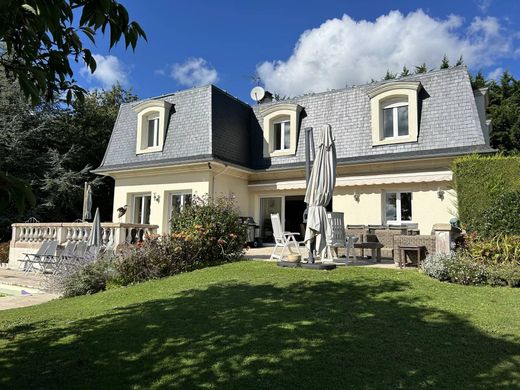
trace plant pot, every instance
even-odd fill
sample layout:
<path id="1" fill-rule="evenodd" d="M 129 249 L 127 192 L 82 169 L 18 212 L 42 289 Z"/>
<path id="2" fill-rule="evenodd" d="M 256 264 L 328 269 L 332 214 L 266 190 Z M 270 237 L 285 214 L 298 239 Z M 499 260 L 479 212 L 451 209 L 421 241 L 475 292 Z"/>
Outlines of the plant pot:
<path id="1" fill-rule="evenodd" d="M 288 255 L 286 259 L 287 262 L 298 263 L 302 262 L 301 261 L 301 256 L 299 255 Z"/>

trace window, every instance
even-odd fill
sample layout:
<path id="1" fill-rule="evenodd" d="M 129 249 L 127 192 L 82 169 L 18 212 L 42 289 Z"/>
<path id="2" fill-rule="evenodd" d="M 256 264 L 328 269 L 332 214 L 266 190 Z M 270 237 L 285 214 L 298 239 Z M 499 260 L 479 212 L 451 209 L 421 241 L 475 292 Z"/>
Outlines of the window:
<path id="1" fill-rule="evenodd" d="M 169 213 L 170 221 L 185 207 L 192 205 L 192 193 L 179 193 L 177 194 L 172 194 L 170 197 L 170 202 Z"/>
<path id="2" fill-rule="evenodd" d="M 275 122 L 273 126 L 274 130 L 274 150 L 277 151 L 290 150 L 290 121 L 288 120 L 279 122 Z"/>
<path id="3" fill-rule="evenodd" d="M 381 84 L 367 92 L 370 99 L 371 115 L 372 139 L 372 145 L 375 146 L 408 142 L 417 142 L 419 133 L 419 109 L 418 94 L 422 86 L 419 82 L 394 81 Z"/>
<path id="4" fill-rule="evenodd" d="M 408 105 L 407 101 L 396 101 L 398 102 L 391 103 L 384 105 L 382 110 L 383 112 L 383 138 L 401 137 L 409 135 L 408 126 Z"/>
<path id="5" fill-rule="evenodd" d="M 149 224 L 150 222 L 151 197 L 151 195 L 135 195 L 133 205 L 134 205 L 133 212 L 133 222 L 137 224 Z"/>
<path id="6" fill-rule="evenodd" d="M 162 151 L 164 145 L 168 123 L 170 111 L 172 104 L 166 101 L 158 100 L 146 100 L 136 105 L 133 110 L 137 115 L 136 144 L 136 154 L 156 152 Z"/>
<path id="7" fill-rule="evenodd" d="M 159 146 L 159 116 L 148 119 L 148 124 L 147 143 L 147 147 L 155 147 Z"/>
<path id="8" fill-rule="evenodd" d="M 412 192 L 385 192 L 385 221 L 390 224 L 398 224 L 412 221 Z"/>
<path id="9" fill-rule="evenodd" d="M 289 103 L 277 103 L 279 104 L 269 105 L 265 108 L 261 108 L 259 113 L 263 118 L 263 131 L 264 139 L 263 156 L 266 158 L 294 155 L 296 153 L 298 138 L 298 131 L 299 115 L 303 108 L 297 104 Z"/>

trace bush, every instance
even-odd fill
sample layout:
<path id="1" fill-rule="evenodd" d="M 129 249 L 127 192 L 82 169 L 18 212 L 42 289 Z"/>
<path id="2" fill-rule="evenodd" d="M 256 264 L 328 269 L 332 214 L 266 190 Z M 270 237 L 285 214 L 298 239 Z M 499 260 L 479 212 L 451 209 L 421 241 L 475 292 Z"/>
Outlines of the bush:
<path id="1" fill-rule="evenodd" d="M 7 263 L 9 260 L 9 254 L 10 242 L 2 242 L 4 243 L 0 243 L 0 263 Z"/>
<path id="2" fill-rule="evenodd" d="M 480 232 L 484 230 L 489 237 L 501 232 L 506 233 L 512 233 L 513 231 L 501 231 L 501 223 L 497 220 L 497 225 L 484 227 L 486 223 L 484 215 L 497 203 L 497 199 L 506 193 L 520 191 L 520 157 L 499 155 L 488 157 L 473 155 L 456 159 L 452 166 L 454 186 L 457 192 L 458 206 L 458 215 L 464 227 L 471 232 L 475 231 Z M 514 233 L 518 232 L 519 222 L 514 224 Z M 519 206 L 511 208 L 511 213 L 519 211 Z M 516 214 L 516 218 L 520 218 L 520 214 Z M 515 217 L 508 217 L 508 221 Z M 503 211 L 497 211 L 499 215 Z M 510 226 L 509 222 L 504 226 Z"/>
<path id="3" fill-rule="evenodd" d="M 487 266 L 488 278 L 488 284 L 495 286 L 499 286 L 520 287 L 520 266 L 513 263 L 502 263 L 498 264 L 492 264 Z"/>
<path id="4" fill-rule="evenodd" d="M 448 270 L 451 262 L 456 261 L 456 258 L 454 254 L 448 254 L 437 253 L 432 255 L 428 255 L 422 263 L 421 268 L 427 275 L 431 277 L 442 281 L 449 280 L 449 274 Z"/>
<path id="5" fill-rule="evenodd" d="M 72 272 L 61 278 L 60 286 L 57 286 L 62 293 L 63 297 L 70 297 L 82 295 L 93 294 L 106 289 L 107 283 L 113 278 L 113 272 L 111 271 L 110 260 L 102 258 L 95 261 L 86 263 L 80 266 Z"/>
<path id="6" fill-rule="evenodd" d="M 499 235 L 490 239 L 480 237 L 475 234 L 471 234 L 466 237 L 464 245 L 464 252 L 476 262 L 485 265 L 507 263 L 515 264 L 520 266 L 520 236 L 516 235 Z"/>
<path id="7" fill-rule="evenodd" d="M 479 235 L 490 238 L 500 234 L 520 234 L 520 190 L 505 192 L 497 196 L 497 197 L 487 210 L 484 210 L 481 217 Z"/>
<path id="8" fill-rule="evenodd" d="M 197 261 L 198 250 L 198 242 L 187 236 L 183 237 L 165 235 L 161 237 L 149 237 L 140 247 L 122 254 L 117 257 L 114 262 L 114 266 L 117 274 L 116 281 L 122 285 L 126 285 L 173 275 L 193 270 L 203 265 Z"/>
<path id="9" fill-rule="evenodd" d="M 239 210 L 231 197 L 207 198 L 196 197 L 190 207 L 186 207 L 173 218 L 171 229 L 172 237 L 193 240 L 197 246 L 197 261 L 210 264 L 236 260 L 243 255 L 246 238 L 246 228 L 239 220 Z"/>
<path id="10" fill-rule="evenodd" d="M 487 267 L 474 261 L 471 257 L 463 256 L 458 256 L 455 260 L 448 263 L 447 271 L 450 282 L 466 285 L 483 284 L 487 282 Z"/>

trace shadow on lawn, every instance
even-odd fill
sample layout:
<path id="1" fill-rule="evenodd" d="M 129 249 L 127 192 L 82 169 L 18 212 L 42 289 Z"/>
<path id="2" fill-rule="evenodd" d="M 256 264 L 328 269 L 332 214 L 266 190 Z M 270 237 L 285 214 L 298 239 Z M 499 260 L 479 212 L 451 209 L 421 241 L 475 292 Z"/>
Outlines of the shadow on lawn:
<path id="1" fill-rule="evenodd" d="M 297 388 L 399 388 L 438 387 L 461 388 L 519 386 L 519 350 L 517 344 L 485 335 L 462 318 L 421 306 L 417 300 L 407 301 L 406 294 L 396 293 L 408 289 L 407 283 L 388 281 L 376 286 L 357 281 L 337 282 L 304 282 L 283 287 L 230 283 L 211 285 L 207 290 L 193 290 L 167 299 L 114 309 L 111 313 L 37 333 L 30 331 L 12 341 L 0 355 L 0 388 L 91 388 L 148 387 Z"/>

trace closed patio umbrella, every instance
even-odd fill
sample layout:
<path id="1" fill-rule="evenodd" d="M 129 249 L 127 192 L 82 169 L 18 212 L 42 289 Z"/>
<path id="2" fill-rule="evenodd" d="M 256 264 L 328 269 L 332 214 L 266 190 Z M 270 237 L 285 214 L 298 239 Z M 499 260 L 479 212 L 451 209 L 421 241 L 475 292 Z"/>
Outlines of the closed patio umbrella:
<path id="1" fill-rule="evenodd" d="M 100 221 L 99 208 L 97 208 L 96 211 L 93 221 L 91 230 L 87 245 L 90 248 L 96 248 L 98 251 L 102 244 L 102 230 Z"/>
<path id="2" fill-rule="evenodd" d="M 327 219 L 326 208 L 332 198 L 336 180 L 336 152 L 334 140 L 330 125 L 323 125 L 318 144 L 318 148 L 307 187 L 305 198 L 308 207 L 307 224 L 304 240 L 310 252 L 311 248 L 310 246 L 312 239 L 316 240 L 316 252 L 321 253 L 326 247 L 326 239 L 330 229 Z M 310 259 L 314 259 L 311 253 Z"/>
<path id="3" fill-rule="evenodd" d="M 82 217 L 83 221 L 89 220 L 93 217 L 91 216 L 92 202 L 92 192 L 91 185 L 85 182 L 84 194 L 83 205 L 83 213 Z"/>

